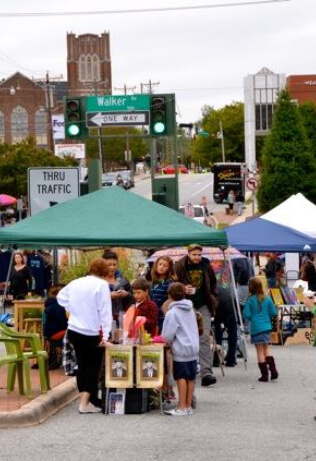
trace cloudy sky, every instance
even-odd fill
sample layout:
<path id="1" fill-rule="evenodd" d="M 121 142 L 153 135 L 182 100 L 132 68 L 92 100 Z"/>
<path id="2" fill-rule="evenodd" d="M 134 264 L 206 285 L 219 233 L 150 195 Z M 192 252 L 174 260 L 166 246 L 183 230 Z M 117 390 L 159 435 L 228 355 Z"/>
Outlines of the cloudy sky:
<path id="1" fill-rule="evenodd" d="M 154 88 L 155 92 L 176 92 L 178 118 L 179 124 L 197 121 L 201 116 L 201 108 L 206 104 L 218 108 L 235 101 L 243 101 L 243 77 L 266 67 L 277 73 L 294 74 L 316 74 L 315 54 L 316 34 L 316 0 L 263 1 L 247 0 L 139 0 L 95 0 L 90 3 L 78 0 L 56 0 L 49 2 L 34 0 L 16 0 L 12 2 L 1 2 L 0 13 L 0 78 L 6 78 L 17 71 L 40 79 L 48 69 L 52 77 L 62 74 L 67 77 L 66 33 L 71 32 L 77 34 L 110 32 L 113 87 L 137 87 L 136 92 L 140 93 L 140 83 L 161 82 Z M 6 16 L 7 13 L 46 13 L 87 11 L 90 9 L 105 14 L 60 16 L 52 14 L 42 17 L 32 16 L 28 17 Z M 109 12 L 166 7 L 196 7 L 190 9 L 135 13 L 129 12 L 113 14 Z M 213 6 L 210 8 L 197 8 L 204 5 Z M 249 3 L 241 7 L 235 4 Z M 113 89 L 114 94 L 121 93 Z"/>

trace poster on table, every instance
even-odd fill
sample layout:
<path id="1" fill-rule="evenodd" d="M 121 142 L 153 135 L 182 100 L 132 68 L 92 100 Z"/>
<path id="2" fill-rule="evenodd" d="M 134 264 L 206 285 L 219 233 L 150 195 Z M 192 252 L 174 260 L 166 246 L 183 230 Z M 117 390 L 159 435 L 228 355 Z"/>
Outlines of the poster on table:
<path id="1" fill-rule="evenodd" d="M 125 345 L 113 345 L 113 346 L 106 348 L 106 362 L 105 385 L 108 388 L 129 388 L 133 387 L 133 347 Z"/>
<path id="2" fill-rule="evenodd" d="M 143 346 L 137 346 L 136 359 L 136 386 L 139 388 L 157 388 L 162 387 L 163 383 L 164 373 L 164 345 L 145 345 Z"/>

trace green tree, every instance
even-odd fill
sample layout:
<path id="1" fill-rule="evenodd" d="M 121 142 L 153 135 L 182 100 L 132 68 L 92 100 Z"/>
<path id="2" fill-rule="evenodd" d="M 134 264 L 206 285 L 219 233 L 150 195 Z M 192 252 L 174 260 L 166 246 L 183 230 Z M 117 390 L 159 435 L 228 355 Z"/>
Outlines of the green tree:
<path id="1" fill-rule="evenodd" d="M 300 115 L 298 107 L 292 100 L 287 90 L 283 90 L 279 96 L 273 120 L 273 123 L 270 134 L 266 137 L 262 155 L 262 170 L 260 187 L 258 191 L 258 197 L 259 211 L 266 212 L 273 208 L 285 200 L 293 194 L 300 192 L 302 193 L 313 202 L 316 202 L 316 164 L 310 149 L 310 145 Z"/>
<path id="2" fill-rule="evenodd" d="M 132 160 L 136 161 L 138 159 L 145 156 L 148 152 L 148 146 L 146 140 L 140 137 L 132 137 L 135 135 L 141 135 L 142 133 L 139 129 L 132 127 L 111 127 L 107 128 L 101 128 L 101 135 L 110 135 L 114 137 L 105 137 L 101 138 L 103 149 L 103 170 L 111 170 L 112 168 L 122 166 L 126 164 L 125 158 L 125 154 L 127 143 L 127 136 L 128 138 L 129 149 L 132 153 Z M 90 158 L 98 158 L 99 154 L 99 146 L 98 139 L 91 137 L 86 142 L 87 154 L 88 162 Z M 91 130 L 93 136 L 97 136 L 97 130 Z M 119 136 L 121 137 L 115 137 L 115 135 Z"/>
<path id="3" fill-rule="evenodd" d="M 38 148 L 32 138 L 28 139 L 16 144 L 0 144 L 0 193 L 5 193 L 16 197 L 18 196 L 27 194 L 27 169 L 30 167 L 55 167 L 72 166 L 77 165 L 77 161 L 71 157 L 64 159 L 57 157 L 49 151 L 44 149 Z"/>
<path id="4" fill-rule="evenodd" d="M 201 129 L 209 133 L 209 137 L 197 137 L 192 150 L 192 159 L 197 162 L 199 159 L 203 167 L 217 162 L 221 162 L 223 158 L 221 140 L 218 134 L 220 131 L 220 122 L 222 125 L 224 135 L 225 161 L 229 162 L 236 161 L 244 161 L 244 105 L 240 102 L 233 102 L 232 104 L 224 106 L 223 108 L 216 110 L 210 106 L 204 106 L 203 111 L 204 115 L 200 125 Z"/>
<path id="5" fill-rule="evenodd" d="M 309 140 L 312 153 L 316 162 L 316 104 L 312 101 L 308 101 L 299 105 L 299 111 L 302 118 L 303 124 L 305 128 L 308 139 Z"/>

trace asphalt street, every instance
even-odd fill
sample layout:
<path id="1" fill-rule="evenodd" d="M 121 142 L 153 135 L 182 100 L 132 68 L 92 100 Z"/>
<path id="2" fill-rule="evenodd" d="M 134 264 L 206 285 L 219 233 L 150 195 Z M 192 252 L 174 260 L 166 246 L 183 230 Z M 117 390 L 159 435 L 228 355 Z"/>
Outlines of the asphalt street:
<path id="1" fill-rule="evenodd" d="M 78 415 L 76 401 L 39 426 L 21 429 L 1 430 L 0 435 L 0 459 L 7 461 L 22 459 L 26 461 L 58 461 L 96 461 L 100 460 L 125 461 L 138 459 L 148 461 L 195 460 L 216 459 L 222 461 L 240 460 L 247 461 L 264 461 L 268 460 L 291 461 L 316 460 L 316 422 L 313 417 L 316 413 L 316 350 L 308 345 L 295 346 L 275 346 L 274 351 L 280 374 L 278 382 L 259 383 L 254 350 L 251 345 L 247 371 L 239 359 L 237 367 L 225 369 L 226 376 L 222 377 L 219 369 L 214 369 L 218 380 L 217 384 L 209 388 L 201 388 L 198 383 L 196 391 L 198 406 L 194 416 L 174 417 L 162 415 L 157 411 L 139 415 L 112 416 L 99 414 Z"/>

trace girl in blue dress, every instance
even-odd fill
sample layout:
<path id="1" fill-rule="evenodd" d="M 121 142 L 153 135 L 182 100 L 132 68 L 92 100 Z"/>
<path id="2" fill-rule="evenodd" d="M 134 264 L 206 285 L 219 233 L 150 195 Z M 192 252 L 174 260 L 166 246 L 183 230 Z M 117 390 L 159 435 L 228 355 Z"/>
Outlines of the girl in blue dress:
<path id="1" fill-rule="evenodd" d="M 274 359 L 271 354 L 270 345 L 270 334 L 272 330 L 272 318 L 278 314 L 270 296 L 264 294 L 261 280 L 257 276 L 249 279 L 248 287 L 249 295 L 244 308 L 243 315 L 244 319 L 251 321 L 251 343 L 255 344 L 258 360 L 258 364 L 261 374 L 259 381 L 266 382 L 269 380 L 269 370 L 271 375 L 271 380 L 274 380 L 278 378 L 278 372 L 276 368 Z"/>

